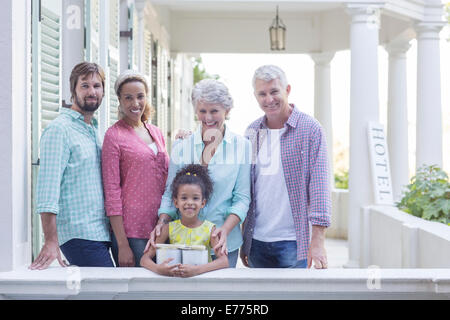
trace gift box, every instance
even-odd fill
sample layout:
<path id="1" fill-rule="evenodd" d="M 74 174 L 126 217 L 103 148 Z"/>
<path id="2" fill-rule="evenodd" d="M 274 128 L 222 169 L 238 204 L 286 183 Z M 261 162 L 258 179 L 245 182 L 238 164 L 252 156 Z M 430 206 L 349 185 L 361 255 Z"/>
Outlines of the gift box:
<path id="1" fill-rule="evenodd" d="M 177 264 L 181 263 L 182 264 L 199 265 L 208 263 L 209 253 L 204 245 L 192 245 L 164 244 L 156 244 L 156 263 L 159 264 L 163 262 L 169 258 L 173 258 L 173 260 L 169 262 L 169 265 Z"/>

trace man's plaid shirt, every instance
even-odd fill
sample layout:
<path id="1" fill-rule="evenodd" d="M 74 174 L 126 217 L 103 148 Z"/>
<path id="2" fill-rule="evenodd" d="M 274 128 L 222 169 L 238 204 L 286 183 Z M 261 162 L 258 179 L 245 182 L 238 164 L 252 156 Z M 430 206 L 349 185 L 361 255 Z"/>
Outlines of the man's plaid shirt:
<path id="1" fill-rule="evenodd" d="M 297 246 L 297 260 L 307 259 L 310 239 L 310 224 L 328 227 L 331 222 L 331 194 L 329 176 L 329 168 L 325 135 L 322 128 L 317 120 L 297 110 L 292 104 L 293 110 L 285 126 L 287 130 L 280 138 L 280 149 L 283 169 L 295 226 Z M 256 205 L 255 188 L 256 174 L 255 167 L 257 156 L 268 130 L 265 122 L 267 117 L 263 116 L 255 121 L 247 128 L 246 136 L 252 143 L 253 156 L 251 174 L 251 202 L 243 230 L 244 243 L 242 247 L 243 252 L 248 256 L 250 251 L 255 223 Z"/>
<path id="2" fill-rule="evenodd" d="M 60 245 L 74 238 L 97 241 L 109 241 L 109 221 L 105 214 L 101 170 L 101 147 L 98 139 L 95 119 L 93 119 L 94 126 L 89 125 L 84 122 L 84 116 L 73 110 L 66 108 L 61 108 L 60 115 L 47 126 L 42 135 L 40 143 L 40 163 L 36 189 L 36 213 L 49 212 L 56 214 L 56 219 L 58 238 Z"/>

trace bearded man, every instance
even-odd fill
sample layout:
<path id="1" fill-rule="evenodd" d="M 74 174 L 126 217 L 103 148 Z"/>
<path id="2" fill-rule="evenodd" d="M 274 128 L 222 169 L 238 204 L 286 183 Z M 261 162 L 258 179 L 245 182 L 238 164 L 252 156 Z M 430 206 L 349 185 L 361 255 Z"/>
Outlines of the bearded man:
<path id="1" fill-rule="evenodd" d="M 44 244 L 39 254 L 31 265 L 30 269 L 46 269 L 56 258 L 62 267 L 69 265 L 62 259 L 60 250 L 71 265 L 103 267 L 114 267 L 109 251 L 110 246 L 109 223 L 105 214 L 101 170 L 101 146 L 97 130 L 97 121 L 92 116 L 101 104 L 104 94 L 105 74 L 101 67 L 95 63 L 83 62 L 76 65 L 71 72 L 70 83 L 72 106 L 68 108 L 61 108 L 60 115 L 48 125 L 42 134 L 40 142 L 40 165 L 36 189 L 36 213 L 40 214 L 45 239 Z"/>

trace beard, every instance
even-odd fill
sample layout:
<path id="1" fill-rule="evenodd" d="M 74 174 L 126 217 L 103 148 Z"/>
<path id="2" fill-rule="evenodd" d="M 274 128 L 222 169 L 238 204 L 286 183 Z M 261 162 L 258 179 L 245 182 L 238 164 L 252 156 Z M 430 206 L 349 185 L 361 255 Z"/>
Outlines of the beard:
<path id="1" fill-rule="evenodd" d="M 102 101 L 102 99 L 101 98 L 97 98 L 96 97 L 97 101 L 88 103 L 87 104 L 86 99 L 91 98 L 96 98 L 94 97 L 90 96 L 86 96 L 84 100 L 82 101 L 77 97 L 79 96 L 75 96 L 75 101 L 77 105 L 78 105 L 80 109 L 86 112 L 95 112 L 99 107 Z"/>

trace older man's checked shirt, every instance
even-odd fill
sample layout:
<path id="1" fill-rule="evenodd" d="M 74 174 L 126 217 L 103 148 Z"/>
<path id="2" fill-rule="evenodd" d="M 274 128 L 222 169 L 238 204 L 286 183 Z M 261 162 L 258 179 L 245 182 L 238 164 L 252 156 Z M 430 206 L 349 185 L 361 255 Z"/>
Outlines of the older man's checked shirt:
<path id="1" fill-rule="evenodd" d="M 331 222 L 331 194 L 329 178 L 329 170 L 325 137 L 323 130 L 318 122 L 313 118 L 297 110 L 292 104 L 293 110 L 288 120 L 285 124 L 286 131 L 280 137 L 280 149 L 282 166 L 294 222 L 297 246 L 297 260 L 307 259 L 310 239 L 310 224 L 328 227 Z M 256 208 L 255 186 L 256 176 L 256 158 L 267 133 L 268 129 L 265 123 L 265 116 L 256 120 L 247 128 L 246 137 L 252 142 L 253 156 L 251 172 L 251 183 L 252 199 L 244 227 L 244 243 L 242 247 L 243 252 L 248 256 L 250 251 L 255 224 Z"/>

